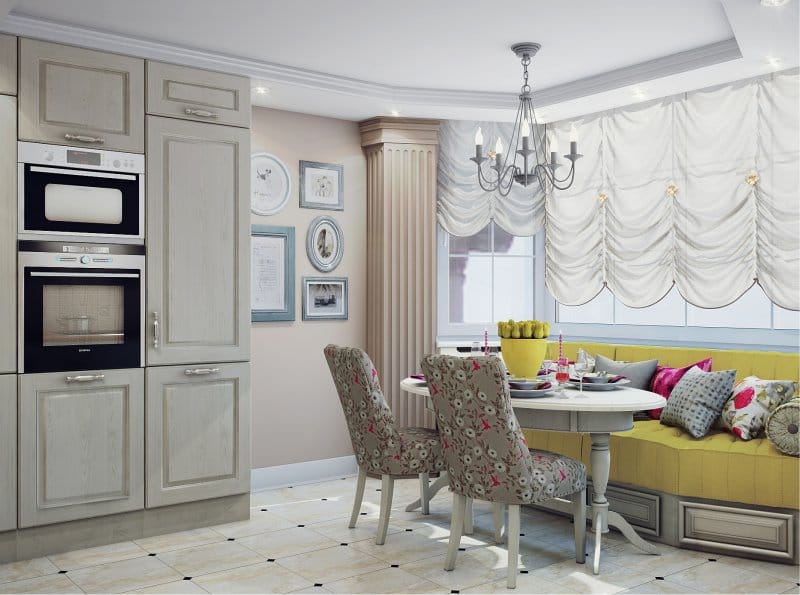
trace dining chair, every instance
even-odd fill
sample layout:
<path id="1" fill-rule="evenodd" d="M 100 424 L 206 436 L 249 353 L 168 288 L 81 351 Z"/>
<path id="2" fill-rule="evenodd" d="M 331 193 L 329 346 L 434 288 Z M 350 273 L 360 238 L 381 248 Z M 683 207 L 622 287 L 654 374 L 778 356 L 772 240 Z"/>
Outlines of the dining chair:
<path id="1" fill-rule="evenodd" d="M 442 355 L 427 355 L 422 362 L 422 369 L 427 379 L 436 416 L 443 454 L 453 497 L 450 537 L 444 570 L 453 570 L 461 538 L 466 499 L 470 497 L 494 503 L 496 541 L 500 537 L 498 529 L 502 522 L 502 504 L 508 507 L 507 541 L 508 555 L 507 588 L 516 588 L 520 527 L 520 505 L 540 502 L 555 498 L 571 498 L 577 563 L 585 562 L 586 524 L 586 469 L 582 462 L 565 456 L 545 451 L 529 450 L 511 404 L 505 366 L 499 358 L 482 356 L 465 358 Z"/>
<path id="2" fill-rule="evenodd" d="M 329 343 L 324 351 L 344 413 L 359 469 L 356 492 L 349 527 L 354 528 L 360 512 L 367 473 L 381 475 L 381 501 L 376 544 L 381 545 L 385 543 L 393 495 L 394 478 L 398 476 L 419 475 L 422 514 L 429 514 L 429 473 L 442 471 L 444 467 L 439 436 L 435 429 L 416 427 L 399 428 L 382 392 L 377 372 L 369 356 L 359 348 L 337 346 Z"/>

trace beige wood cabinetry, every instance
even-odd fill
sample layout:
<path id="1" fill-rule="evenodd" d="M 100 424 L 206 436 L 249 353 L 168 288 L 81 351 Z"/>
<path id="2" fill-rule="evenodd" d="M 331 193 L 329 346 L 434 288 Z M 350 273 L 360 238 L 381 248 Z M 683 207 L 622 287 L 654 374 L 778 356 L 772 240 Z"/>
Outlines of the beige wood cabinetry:
<path id="1" fill-rule="evenodd" d="M 144 507 L 144 369 L 130 369 L 21 375 L 19 381 L 19 522 L 21 528 L 140 509 Z"/>
<path id="2" fill-rule="evenodd" d="M 245 129 L 147 115 L 147 325 L 146 340 L 148 365 L 249 360 L 250 347 L 249 188 L 250 132 Z"/>
<path id="3" fill-rule="evenodd" d="M 16 303 L 17 299 L 16 284 L 17 197 L 16 188 L 17 184 L 16 163 L 17 148 L 16 137 L 16 120 L 17 102 L 15 97 L 0 95 L 0 181 L 0 257 L 0 322 L 0 373 L 15 372 L 17 368 L 16 345 L 17 326 L 16 321 Z"/>
<path id="4" fill-rule="evenodd" d="M 17 385 L 17 377 L 13 374 L 0 375 L 0 532 L 15 529 L 17 525 Z"/>
<path id="5" fill-rule="evenodd" d="M 0 34 L 0 94 L 17 95 L 17 38 L 9 35 Z"/>
<path id="6" fill-rule="evenodd" d="M 146 112 L 149 114 L 244 127 L 250 127 L 250 83 L 247 77 L 233 75 L 159 62 L 148 61 L 146 66 L 147 72 L 147 87 Z"/>
<path id="7" fill-rule="evenodd" d="M 102 148 L 141 153 L 144 149 L 144 60 L 136 58 L 21 38 L 19 62 L 20 73 L 19 94 L 19 139 L 57 144 L 97 146 Z"/>
<path id="8" fill-rule="evenodd" d="M 147 444 L 147 484 L 146 503 L 149 508 L 248 492 L 250 488 L 250 375 L 249 362 L 229 364 L 205 364 L 148 368 L 146 372 L 147 402 L 146 438 Z"/>

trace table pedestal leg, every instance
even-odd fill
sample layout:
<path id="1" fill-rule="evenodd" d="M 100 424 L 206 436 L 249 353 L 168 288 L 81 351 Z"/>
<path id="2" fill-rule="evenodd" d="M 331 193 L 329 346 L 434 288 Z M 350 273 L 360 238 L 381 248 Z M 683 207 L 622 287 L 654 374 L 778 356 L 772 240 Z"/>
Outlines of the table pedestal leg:
<path id="1" fill-rule="evenodd" d="M 449 485 L 449 479 L 447 473 L 443 471 L 440 473 L 440 477 L 433 482 L 428 488 L 428 496 L 429 500 L 433 499 L 438 492 L 445 486 Z M 411 512 L 421 507 L 421 499 L 417 499 L 406 507 L 405 511 Z"/>

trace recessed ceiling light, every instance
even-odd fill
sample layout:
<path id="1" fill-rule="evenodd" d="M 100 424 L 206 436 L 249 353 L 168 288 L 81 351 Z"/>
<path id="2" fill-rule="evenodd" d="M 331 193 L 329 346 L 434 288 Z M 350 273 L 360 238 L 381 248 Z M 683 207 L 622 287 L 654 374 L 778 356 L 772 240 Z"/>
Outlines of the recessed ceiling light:
<path id="1" fill-rule="evenodd" d="M 771 67 L 776 68 L 780 67 L 782 63 L 782 61 L 780 58 L 772 56 L 768 56 L 767 58 L 767 62 Z"/>
<path id="2" fill-rule="evenodd" d="M 790 0 L 760 0 L 761 5 L 767 7 L 779 7 L 787 4 Z"/>
<path id="3" fill-rule="evenodd" d="M 393 109 L 391 112 L 390 111 L 392 117 L 399 117 L 400 114 L 398 110 Z"/>
<path id="4" fill-rule="evenodd" d="M 264 86 L 257 86 L 253 88 L 254 93 L 258 95 L 265 95 L 269 93 L 269 88 L 268 88 Z"/>
<path id="5" fill-rule="evenodd" d="M 631 91 L 632 91 L 633 96 L 638 99 L 643 99 L 647 97 L 647 93 L 642 88 L 638 87 L 633 87 Z"/>

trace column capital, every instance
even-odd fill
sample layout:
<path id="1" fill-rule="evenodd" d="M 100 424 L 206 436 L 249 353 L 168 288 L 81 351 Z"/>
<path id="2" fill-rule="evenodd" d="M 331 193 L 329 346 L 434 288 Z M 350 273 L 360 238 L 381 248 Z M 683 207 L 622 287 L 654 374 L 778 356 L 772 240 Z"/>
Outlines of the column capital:
<path id="1" fill-rule="evenodd" d="M 376 117 L 358 123 L 361 136 L 361 146 L 366 147 L 383 143 L 438 145 L 438 130 L 440 124 L 439 120 L 389 117 Z"/>

